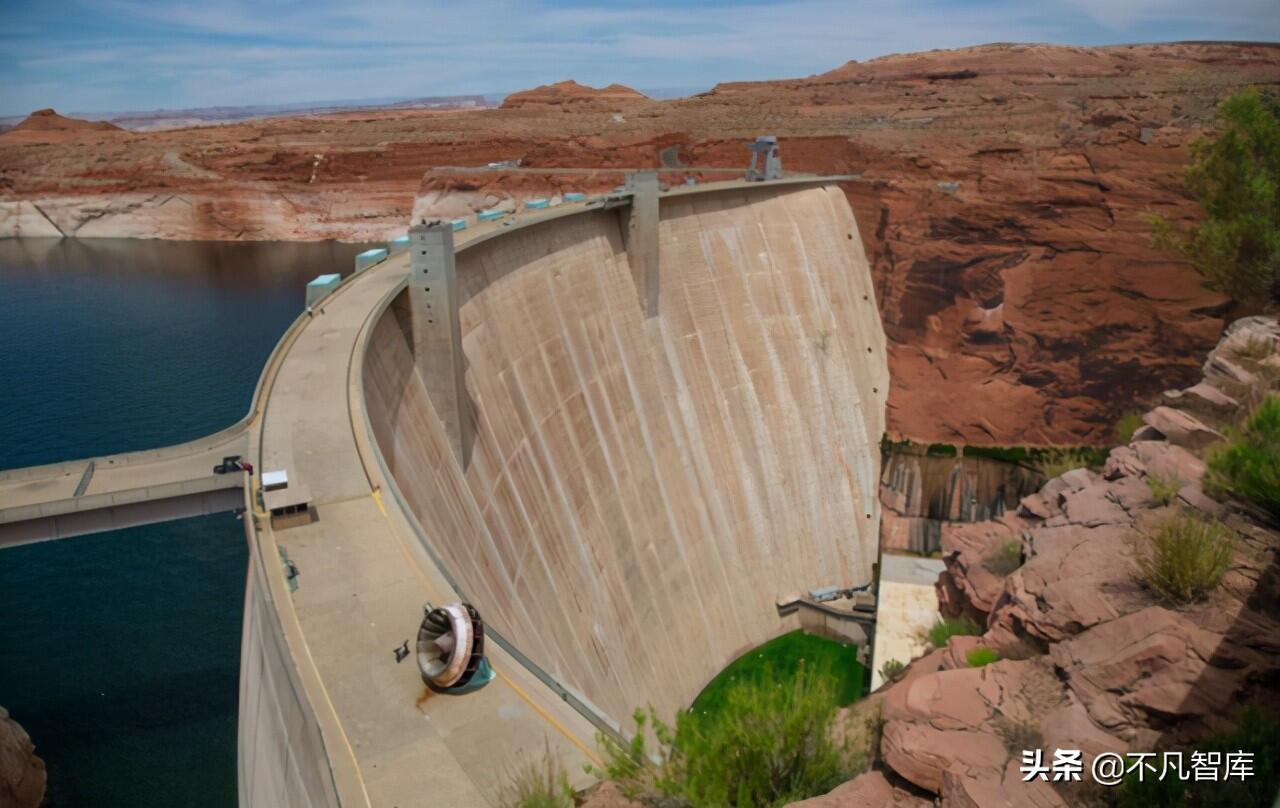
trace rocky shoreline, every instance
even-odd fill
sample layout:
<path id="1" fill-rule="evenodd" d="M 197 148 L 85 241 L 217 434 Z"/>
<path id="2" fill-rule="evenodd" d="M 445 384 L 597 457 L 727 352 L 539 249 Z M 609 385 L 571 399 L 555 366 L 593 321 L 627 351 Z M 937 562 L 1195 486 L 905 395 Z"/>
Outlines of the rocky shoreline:
<path id="1" fill-rule="evenodd" d="M 45 762 L 35 754 L 34 744 L 24 729 L 10 717 L 6 709 L 0 706 L 0 806 L 7 808 L 37 808 L 44 800 L 47 782 Z"/>

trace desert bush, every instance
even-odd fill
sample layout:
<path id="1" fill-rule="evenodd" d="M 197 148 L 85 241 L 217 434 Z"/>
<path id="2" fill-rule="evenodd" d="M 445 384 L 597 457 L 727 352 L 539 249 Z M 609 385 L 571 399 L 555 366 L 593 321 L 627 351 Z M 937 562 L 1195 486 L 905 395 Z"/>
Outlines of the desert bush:
<path id="1" fill-rule="evenodd" d="M 1219 754 L 1240 751 L 1252 752 L 1253 775 L 1247 778 L 1222 781 L 1184 781 L 1176 777 L 1159 779 L 1148 776 L 1139 779 L 1136 772 L 1126 777 L 1119 787 L 1107 790 L 1107 804 L 1116 808 L 1206 808 L 1222 806 L 1270 806 L 1280 791 L 1280 723 L 1254 708 L 1246 708 L 1232 730 L 1212 736 L 1195 745 L 1194 750 Z M 1189 752 L 1184 750 L 1184 759 L 1189 759 Z"/>
<path id="2" fill-rule="evenodd" d="M 603 767 L 592 772 L 617 781 L 626 795 L 658 794 L 672 803 L 697 808 L 770 808 L 825 793 L 863 769 L 866 759 L 840 740 L 846 733 L 836 731 L 838 676 L 818 665 L 804 665 L 790 681 L 781 681 L 771 675 L 739 679 L 725 690 L 723 709 L 705 715 L 686 711 L 678 714 L 674 728 L 664 723 L 652 713 L 636 712 L 637 733 L 627 745 L 603 734 L 597 738 L 606 761 Z M 651 760 L 645 739 L 647 723 L 656 739 L 656 763 Z"/>
<path id="3" fill-rule="evenodd" d="M 503 808 L 572 808 L 575 804 L 575 795 L 564 769 L 547 742 L 541 755 L 521 761 L 509 774 L 507 784 L 501 788 L 499 798 Z"/>
<path id="4" fill-rule="evenodd" d="M 1174 476 L 1168 476 L 1156 473 L 1151 473 L 1146 476 L 1145 480 L 1153 498 L 1159 505 L 1167 505 L 1174 501 L 1182 487 L 1183 483 L 1180 479 Z"/>
<path id="5" fill-rule="evenodd" d="M 1012 721 L 999 714 L 993 723 L 997 733 L 1003 742 L 1006 749 L 1011 755 L 1019 755 L 1022 750 L 1044 749 L 1045 743 L 1043 733 L 1038 723 L 1034 721 Z"/>
<path id="6" fill-rule="evenodd" d="M 998 545 L 992 548 L 984 555 L 983 566 L 995 575 L 1008 575 L 1020 567 L 1023 563 L 1022 546 L 1020 542 L 1012 540 Z"/>
<path id="7" fill-rule="evenodd" d="M 1133 434 L 1144 425 L 1142 412 L 1135 410 L 1125 413 L 1118 419 L 1113 428 L 1114 435 L 1117 445 L 1127 445 L 1132 439 Z"/>
<path id="8" fill-rule="evenodd" d="M 1234 553 L 1235 539 L 1231 531 L 1222 524 L 1191 513 L 1176 513 L 1163 521 L 1151 535 L 1139 539 L 1135 555 L 1142 583 L 1159 595 L 1175 602 L 1186 603 L 1201 599 L 1216 587 L 1230 565 Z"/>
<path id="9" fill-rule="evenodd" d="M 982 634 L 982 629 L 975 623 L 967 617 L 955 618 L 944 618 L 939 619 L 928 631 L 928 640 L 935 647 L 940 648 L 946 646 L 951 636 L 976 636 Z"/>
<path id="10" fill-rule="evenodd" d="M 893 679 L 901 673 L 906 667 L 905 663 L 895 659 L 889 659 L 878 669 L 883 680 L 888 681 Z"/>
<path id="11" fill-rule="evenodd" d="M 975 668 L 982 667 L 997 661 L 1000 659 L 999 653 L 993 649 L 982 647 L 971 650 L 966 656 L 966 660 L 969 666 Z"/>
<path id="12" fill-rule="evenodd" d="M 1271 340 L 1261 337 L 1254 336 L 1249 338 L 1234 348 L 1233 353 L 1235 358 L 1253 362 L 1259 362 L 1270 356 L 1275 350 Z"/>
<path id="13" fill-rule="evenodd" d="M 1155 245 L 1173 249 L 1187 257 L 1211 286 L 1253 308 L 1262 308 L 1280 297 L 1280 103 L 1274 98 L 1249 88 L 1225 99 L 1217 110 L 1217 136 L 1197 139 L 1192 145 L 1193 162 L 1185 171 L 1185 185 L 1205 214 L 1199 224 L 1183 229 L 1159 217 L 1152 219 Z"/>
<path id="14" fill-rule="evenodd" d="M 1090 448 L 1069 448 L 1056 447 L 1043 450 L 1038 455 L 1034 463 L 1035 467 L 1048 479 L 1052 479 L 1076 468 L 1089 468 L 1097 465 L 1098 451 Z"/>
<path id="15" fill-rule="evenodd" d="M 1212 450 L 1206 463 L 1205 488 L 1210 494 L 1221 497 L 1230 496 L 1252 503 L 1268 512 L 1272 517 L 1280 519 L 1280 396 L 1270 394 L 1260 402 L 1245 421 L 1242 428 L 1230 431 L 1229 440 Z"/>

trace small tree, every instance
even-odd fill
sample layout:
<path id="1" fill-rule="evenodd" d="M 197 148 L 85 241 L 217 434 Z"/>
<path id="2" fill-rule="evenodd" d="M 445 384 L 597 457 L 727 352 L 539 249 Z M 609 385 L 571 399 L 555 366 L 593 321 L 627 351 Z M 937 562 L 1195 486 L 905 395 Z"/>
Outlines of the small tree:
<path id="1" fill-rule="evenodd" d="M 1220 130 L 1215 137 L 1197 139 L 1192 145 L 1193 161 L 1184 174 L 1187 188 L 1202 208 L 1205 217 L 1199 224 L 1184 230 L 1157 216 L 1152 221 L 1156 245 L 1181 252 L 1205 278 L 1210 286 L 1250 307 L 1259 308 L 1280 301 L 1280 101 L 1250 88 L 1230 96 L 1221 103 L 1216 114 Z"/>

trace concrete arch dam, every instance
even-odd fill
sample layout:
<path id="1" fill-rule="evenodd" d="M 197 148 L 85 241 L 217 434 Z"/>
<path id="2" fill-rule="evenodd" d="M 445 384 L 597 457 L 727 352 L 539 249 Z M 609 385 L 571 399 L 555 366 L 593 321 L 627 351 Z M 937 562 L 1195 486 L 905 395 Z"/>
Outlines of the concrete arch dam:
<path id="1" fill-rule="evenodd" d="M 462 453 L 417 366 L 410 289 L 390 299 L 372 330 L 361 369 L 366 409 L 384 463 L 426 542 L 460 590 L 506 640 L 564 687 L 614 722 L 647 703 L 670 717 L 735 656 L 791 628 L 774 608 L 778 597 L 827 584 L 847 585 L 869 581 L 877 554 L 879 453 L 888 383 L 885 339 L 857 226 L 843 193 L 835 185 L 733 183 L 724 188 L 681 189 L 662 195 L 657 211 L 656 284 L 636 262 L 626 207 L 588 210 L 459 247 L 456 256 L 456 299 L 465 368 Z"/>

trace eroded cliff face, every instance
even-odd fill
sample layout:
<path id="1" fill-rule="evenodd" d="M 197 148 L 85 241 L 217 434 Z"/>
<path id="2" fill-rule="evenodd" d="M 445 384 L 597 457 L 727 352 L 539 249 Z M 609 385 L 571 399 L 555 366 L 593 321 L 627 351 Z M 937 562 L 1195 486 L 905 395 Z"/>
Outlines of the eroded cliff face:
<path id="1" fill-rule="evenodd" d="M 0 805 L 9 808 L 35 808 L 41 804 L 44 798 L 47 780 L 45 762 L 36 755 L 34 745 L 24 729 L 10 717 L 6 709 L 0 706 Z"/>
<path id="2" fill-rule="evenodd" d="M 1028 467 L 981 457 L 955 457 L 931 456 L 919 446 L 910 449 L 898 448 L 889 453 L 882 465 L 880 496 L 882 505 L 881 546 L 883 550 L 931 553 L 940 549 L 942 531 L 946 525 L 990 520 L 1017 508 L 1020 500 L 1037 490 L 1044 477 Z"/>
<path id="3" fill-rule="evenodd" d="M 212 239 L 379 239 L 402 231 L 411 213 L 443 206 L 465 211 L 512 195 L 613 188 L 620 176 L 601 172 L 562 189 L 563 177 L 528 175 L 514 178 L 423 175 L 429 168 L 518 159 L 533 168 L 746 166 L 745 141 L 764 132 L 781 136 L 784 165 L 792 170 L 863 175 L 844 187 L 860 223 L 891 348 L 890 432 L 921 442 L 1033 445 L 1102 442 L 1116 416 L 1138 399 L 1193 380 L 1197 361 L 1221 332 L 1225 300 L 1204 290 L 1191 269 L 1150 249 L 1146 215 L 1191 218 L 1196 208 L 1182 196 L 1180 176 L 1191 140 L 1207 130 L 1216 101 L 1243 86 L 1280 86 L 1280 47 L 1263 45 L 1177 44 L 1103 48 L 999 45 L 887 57 L 804 79 L 723 85 L 708 93 L 683 100 L 530 104 L 499 110 L 362 112 L 159 132 L 76 132 L 45 142 L 0 135 L 0 233 Z"/>

